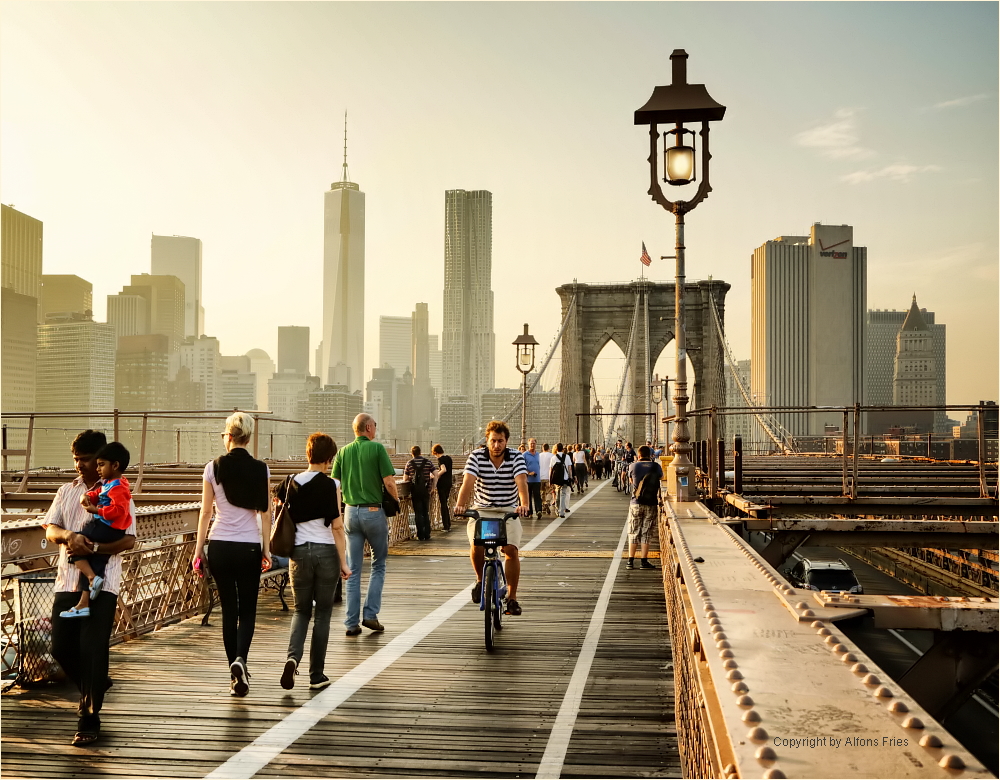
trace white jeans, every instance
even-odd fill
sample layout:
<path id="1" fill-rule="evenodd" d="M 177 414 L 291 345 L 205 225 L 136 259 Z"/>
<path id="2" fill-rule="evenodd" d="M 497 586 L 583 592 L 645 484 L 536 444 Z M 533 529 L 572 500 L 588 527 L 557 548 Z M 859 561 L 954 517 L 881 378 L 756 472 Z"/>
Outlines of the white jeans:
<path id="1" fill-rule="evenodd" d="M 558 487 L 559 493 L 559 509 L 558 514 L 563 517 L 569 510 L 569 501 L 571 490 L 571 485 L 563 485 Z"/>

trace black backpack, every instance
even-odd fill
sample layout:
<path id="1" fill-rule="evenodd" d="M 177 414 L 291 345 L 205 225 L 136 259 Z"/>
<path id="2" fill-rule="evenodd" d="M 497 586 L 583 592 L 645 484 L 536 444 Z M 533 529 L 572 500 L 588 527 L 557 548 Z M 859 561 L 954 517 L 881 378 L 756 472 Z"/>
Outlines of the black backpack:
<path id="1" fill-rule="evenodd" d="M 640 505 L 651 506 L 657 506 L 660 502 L 660 489 L 659 480 L 655 472 L 651 469 L 640 481 L 633 494 L 633 496 Z"/>
<path id="2" fill-rule="evenodd" d="M 428 492 L 428 483 L 426 466 L 429 463 L 426 458 L 420 457 L 413 460 L 413 470 L 412 483 L 415 488 Z"/>
<path id="3" fill-rule="evenodd" d="M 565 453 L 554 456 L 550 476 L 550 484 L 560 486 L 567 485 L 565 471 Z M 556 462 L 561 467 L 555 468 Z"/>

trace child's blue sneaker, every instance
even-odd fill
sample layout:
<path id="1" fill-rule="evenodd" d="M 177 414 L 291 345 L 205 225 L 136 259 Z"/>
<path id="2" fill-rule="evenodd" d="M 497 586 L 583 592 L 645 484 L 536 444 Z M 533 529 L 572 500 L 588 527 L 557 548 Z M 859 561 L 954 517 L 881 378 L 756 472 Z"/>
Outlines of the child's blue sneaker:
<path id="1" fill-rule="evenodd" d="M 65 618 L 69 618 L 86 617 L 90 616 L 90 607 L 84 607 L 80 608 L 76 607 L 71 608 L 71 609 L 60 612 L 60 617 Z"/>
<path id="2" fill-rule="evenodd" d="M 101 592 L 105 581 L 103 577 L 96 574 L 90 586 L 90 598 L 91 600 L 95 599 Z"/>

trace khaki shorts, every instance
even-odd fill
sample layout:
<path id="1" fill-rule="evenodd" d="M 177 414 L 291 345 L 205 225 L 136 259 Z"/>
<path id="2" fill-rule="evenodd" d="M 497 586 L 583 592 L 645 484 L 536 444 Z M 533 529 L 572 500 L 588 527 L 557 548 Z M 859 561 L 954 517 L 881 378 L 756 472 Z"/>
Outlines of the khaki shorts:
<path id="1" fill-rule="evenodd" d="M 506 520 L 506 527 L 507 545 L 520 549 L 523 529 L 520 517 Z M 476 520 L 469 518 L 467 525 L 467 535 L 471 546 L 474 542 Z M 483 516 L 487 516 L 484 511 Z"/>

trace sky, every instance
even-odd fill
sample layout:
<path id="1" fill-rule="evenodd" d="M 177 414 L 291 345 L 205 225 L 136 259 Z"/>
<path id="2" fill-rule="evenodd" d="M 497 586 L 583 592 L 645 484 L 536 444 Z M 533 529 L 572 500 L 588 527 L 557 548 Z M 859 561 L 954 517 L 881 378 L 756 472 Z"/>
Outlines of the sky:
<path id="1" fill-rule="evenodd" d="M 431 333 L 441 333 L 444 248 L 444 191 L 486 189 L 493 193 L 493 279 L 498 386 L 520 386 L 511 343 L 527 323 L 545 352 L 561 324 L 557 286 L 574 280 L 597 283 L 638 279 L 642 241 L 655 261 L 646 274 L 659 281 L 673 280 L 673 218 L 648 198 L 648 130 L 632 121 L 656 85 L 671 83 L 670 51 L 687 50 L 689 83 L 703 83 L 728 113 L 712 130 L 712 194 L 686 218 L 687 279 L 720 278 L 732 286 L 726 301 L 727 338 L 737 359 L 750 357 L 750 254 L 779 235 L 806 235 L 813 223 L 853 225 L 855 245 L 868 248 L 868 308 L 907 309 L 913 296 L 948 327 L 947 403 L 964 404 L 998 398 L 998 4 L 993 2 L 361 2 L 5 2 L 0 9 L 0 200 L 44 222 L 44 273 L 74 273 L 94 283 L 95 318 L 104 320 L 107 295 L 119 292 L 133 274 L 150 272 L 150 234 L 194 236 L 203 240 L 206 333 L 217 337 L 226 356 L 261 347 L 276 359 L 278 325 L 309 325 L 314 349 L 322 324 L 323 193 L 342 176 L 344 114 L 347 110 L 349 175 L 366 194 L 366 375 L 378 360 L 378 315 L 409 315 L 417 302 L 429 303 Z M 605 385 L 615 384 L 622 358 L 612 345 L 594 369 Z M 660 375 L 673 373 L 665 355 L 657 365 Z"/>

